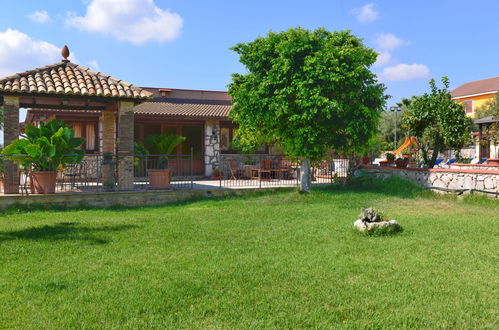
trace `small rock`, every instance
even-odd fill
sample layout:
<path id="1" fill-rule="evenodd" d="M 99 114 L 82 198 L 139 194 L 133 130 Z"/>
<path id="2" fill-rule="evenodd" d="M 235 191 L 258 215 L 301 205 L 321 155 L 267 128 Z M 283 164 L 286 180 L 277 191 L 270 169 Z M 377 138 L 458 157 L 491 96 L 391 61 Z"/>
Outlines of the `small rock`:
<path id="1" fill-rule="evenodd" d="M 367 228 L 366 223 L 360 219 L 359 219 L 354 222 L 354 227 L 361 231 L 365 231 Z"/>

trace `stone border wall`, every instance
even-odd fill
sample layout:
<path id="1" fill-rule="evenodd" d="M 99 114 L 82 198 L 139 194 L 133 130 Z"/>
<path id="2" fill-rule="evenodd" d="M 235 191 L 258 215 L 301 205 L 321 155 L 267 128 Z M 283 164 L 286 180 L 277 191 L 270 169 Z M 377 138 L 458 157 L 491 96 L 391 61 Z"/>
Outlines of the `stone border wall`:
<path id="1" fill-rule="evenodd" d="M 408 179 L 423 187 L 444 192 L 454 192 L 458 193 L 469 192 L 477 192 L 489 194 L 489 195 L 499 197 L 499 170 L 491 171 L 468 169 L 464 170 L 460 169 L 419 169 L 421 168 L 403 169 L 367 165 L 362 167 L 370 175 L 383 179 L 393 176 L 397 176 L 404 179 Z"/>
<path id="2" fill-rule="evenodd" d="M 451 164 L 451 169 L 477 170 L 484 171 L 499 171 L 499 165 L 483 164 L 471 164 L 457 163 L 453 163 L 455 164 Z"/>
<path id="3" fill-rule="evenodd" d="M 84 206 L 101 208 L 116 206 L 123 206 L 130 207 L 152 205 L 163 205 L 196 198 L 205 198 L 235 195 L 240 195 L 246 192 L 255 191 L 255 189 L 221 189 L 217 188 L 212 190 L 202 189 L 197 190 L 175 191 L 120 192 L 82 193 L 66 193 L 47 195 L 31 195 L 27 196 L 17 195 L 6 195 L 0 196 L 0 210 L 3 210 L 10 206 L 18 205 L 21 206 L 32 206 L 39 205 L 44 206 L 67 207 L 79 207 Z"/>

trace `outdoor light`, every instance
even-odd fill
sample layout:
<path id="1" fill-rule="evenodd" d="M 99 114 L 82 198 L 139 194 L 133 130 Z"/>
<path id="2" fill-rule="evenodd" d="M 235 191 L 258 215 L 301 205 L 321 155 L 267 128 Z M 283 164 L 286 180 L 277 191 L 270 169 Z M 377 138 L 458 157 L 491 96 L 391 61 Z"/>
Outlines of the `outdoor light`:
<path id="1" fill-rule="evenodd" d="M 394 140 L 395 145 L 394 146 L 396 150 L 397 148 L 397 113 L 401 111 L 401 108 L 397 106 L 391 106 L 390 109 L 390 111 L 395 113 L 395 135 Z"/>
<path id="2" fill-rule="evenodd" d="M 210 139 L 210 143 L 216 143 L 218 141 L 217 130 L 217 125 L 212 125 L 212 133 Z"/>

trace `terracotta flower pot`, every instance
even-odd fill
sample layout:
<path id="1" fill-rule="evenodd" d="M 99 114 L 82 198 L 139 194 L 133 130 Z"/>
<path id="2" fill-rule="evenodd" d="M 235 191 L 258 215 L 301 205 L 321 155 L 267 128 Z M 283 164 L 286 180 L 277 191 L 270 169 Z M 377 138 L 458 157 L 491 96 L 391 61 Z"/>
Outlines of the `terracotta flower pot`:
<path id="1" fill-rule="evenodd" d="M 499 165 L 499 158 L 488 158 L 487 160 L 487 164 L 492 165 Z"/>
<path id="2" fill-rule="evenodd" d="M 56 185 L 57 171 L 42 171 L 38 172 L 32 172 L 30 176 L 31 185 L 32 193 L 37 194 L 54 194 L 55 192 Z"/>
<path id="3" fill-rule="evenodd" d="M 395 161 L 396 167 L 397 168 L 407 168 L 408 163 L 409 165 L 409 160 L 403 159 L 405 160 L 399 160 Z"/>
<path id="4" fill-rule="evenodd" d="M 149 171 L 148 169 L 149 184 L 149 188 L 152 189 L 169 189 L 170 187 L 170 170 L 166 169 L 150 169 Z"/>

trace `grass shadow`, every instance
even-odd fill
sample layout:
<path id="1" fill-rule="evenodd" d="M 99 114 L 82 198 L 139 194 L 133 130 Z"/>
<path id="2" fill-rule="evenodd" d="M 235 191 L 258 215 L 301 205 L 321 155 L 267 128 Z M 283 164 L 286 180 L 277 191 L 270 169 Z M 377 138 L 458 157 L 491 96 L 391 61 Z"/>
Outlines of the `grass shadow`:
<path id="1" fill-rule="evenodd" d="M 96 236 L 96 234 L 114 232 L 137 228 L 140 226 L 134 225 L 120 225 L 95 227 L 83 226 L 73 222 L 63 222 L 52 225 L 47 225 L 14 231 L 4 231 L 0 232 L 0 243 L 7 241 L 14 240 L 50 241 L 75 241 L 73 240 L 87 241 L 93 244 L 106 244 L 110 242 L 109 239 Z"/>

